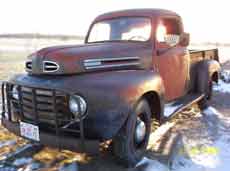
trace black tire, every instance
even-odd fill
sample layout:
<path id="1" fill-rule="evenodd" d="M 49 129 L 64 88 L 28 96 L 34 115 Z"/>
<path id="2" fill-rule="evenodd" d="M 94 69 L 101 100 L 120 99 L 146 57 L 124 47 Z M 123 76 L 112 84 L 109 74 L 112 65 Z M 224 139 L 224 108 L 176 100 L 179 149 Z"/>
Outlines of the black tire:
<path id="1" fill-rule="evenodd" d="M 151 130 L 151 111 L 148 103 L 145 99 L 141 99 L 138 103 L 133 111 L 135 112 L 131 114 L 130 114 L 125 124 L 119 132 L 117 136 L 113 139 L 113 152 L 115 156 L 118 160 L 118 162 L 126 167 L 132 167 L 136 165 L 142 158 L 148 144 L 150 134 Z M 140 118 L 145 124 L 145 129 L 146 127 L 145 135 L 143 139 L 140 143 L 136 143 L 135 138 L 135 136 L 136 126 Z"/>
<path id="2" fill-rule="evenodd" d="M 201 110 L 202 110 L 206 109 L 209 105 L 209 99 L 210 101 L 212 97 L 213 85 L 212 80 L 209 80 L 208 83 L 206 90 L 205 95 L 198 103 L 199 106 Z"/>
<path id="3" fill-rule="evenodd" d="M 208 90 L 209 90 L 207 94 L 207 100 L 211 100 L 213 92 L 213 84 L 212 80 L 210 80 L 208 86 Z"/>

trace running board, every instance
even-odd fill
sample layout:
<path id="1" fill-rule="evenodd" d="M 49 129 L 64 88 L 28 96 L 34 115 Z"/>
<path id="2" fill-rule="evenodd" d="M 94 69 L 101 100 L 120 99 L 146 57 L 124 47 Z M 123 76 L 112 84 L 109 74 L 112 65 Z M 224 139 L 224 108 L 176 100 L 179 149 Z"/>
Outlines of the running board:
<path id="1" fill-rule="evenodd" d="M 179 112 L 180 112 L 189 106 L 201 100 L 204 96 L 204 94 L 192 94 L 188 95 L 179 100 L 166 104 L 165 105 L 164 112 L 163 121 L 169 120 L 171 118 L 176 114 Z"/>

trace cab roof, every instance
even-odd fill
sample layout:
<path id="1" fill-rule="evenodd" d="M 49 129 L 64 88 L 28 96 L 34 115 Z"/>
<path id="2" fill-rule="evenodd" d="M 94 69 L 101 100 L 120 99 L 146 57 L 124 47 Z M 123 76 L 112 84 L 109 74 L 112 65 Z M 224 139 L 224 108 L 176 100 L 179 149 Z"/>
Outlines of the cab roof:
<path id="1" fill-rule="evenodd" d="M 174 16 L 181 17 L 178 14 L 172 11 L 167 10 L 163 9 L 130 9 L 128 10 L 124 10 L 111 12 L 103 14 L 99 16 L 95 19 L 95 22 L 103 20 L 115 18 L 120 17 L 129 17 L 133 16 L 144 17 L 151 17 L 149 18 L 160 16 Z"/>

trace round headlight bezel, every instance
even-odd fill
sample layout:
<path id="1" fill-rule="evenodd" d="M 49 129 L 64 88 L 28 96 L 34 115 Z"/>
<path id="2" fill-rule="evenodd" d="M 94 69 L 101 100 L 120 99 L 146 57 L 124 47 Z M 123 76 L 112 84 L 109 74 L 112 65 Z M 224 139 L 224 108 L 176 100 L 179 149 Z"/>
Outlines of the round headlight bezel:
<path id="1" fill-rule="evenodd" d="M 78 95 L 71 95 L 69 99 L 69 108 L 70 112 L 74 115 L 74 119 L 78 120 L 84 118 L 86 116 L 87 110 L 87 104 L 84 98 Z"/>
<path id="2" fill-rule="evenodd" d="M 18 86 L 16 85 L 15 84 L 12 88 L 12 97 L 17 100 L 19 100 L 19 95 Z"/>

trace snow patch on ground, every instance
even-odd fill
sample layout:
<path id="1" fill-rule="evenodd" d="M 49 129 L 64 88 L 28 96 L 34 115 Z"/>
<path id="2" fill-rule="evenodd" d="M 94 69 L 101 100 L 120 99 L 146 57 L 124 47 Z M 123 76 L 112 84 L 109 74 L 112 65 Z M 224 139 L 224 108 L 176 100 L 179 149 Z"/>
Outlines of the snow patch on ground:
<path id="1" fill-rule="evenodd" d="M 23 158 L 25 157 L 17 159 L 13 162 L 14 167 L 15 166 L 20 166 L 25 165 L 31 163 L 33 159 L 31 158 Z"/>
<path id="2" fill-rule="evenodd" d="M 219 80 L 217 85 L 216 83 L 213 87 L 213 90 L 216 91 L 226 93 L 230 93 L 230 83 L 227 83 L 222 80 L 220 80 Z"/>
<path id="3" fill-rule="evenodd" d="M 219 78 L 218 84 L 214 84 L 213 89 L 215 91 L 226 93 L 230 93 L 230 70 L 223 70 L 222 72 L 221 70 L 220 76 L 220 80 Z"/>
<path id="4" fill-rule="evenodd" d="M 202 111 L 202 113 L 208 115 L 212 116 L 213 115 L 217 116 L 222 117 L 222 114 L 218 112 L 215 108 L 211 107 L 207 107 L 206 109 Z"/>
<path id="5" fill-rule="evenodd" d="M 230 83 L 230 70 L 224 70 L 220 73 L 220 77 L 222 81 L 223 80 L 225 82 Z"/>
<path id="6" fill-rule="evenodd" d="M 168 171 L 168 167 L 167 167 L 158 161 L 156 160 L 152 160 L 145 157 L 137 164 L 136 168 L 139 168 L 139 169 L 139 170 L 143 170 L 141 169 L 140 168 L 143 168 L 144 166 L 144 171 Z"/>
<path id="7" fill-rule="evenodd" d="M 229 142 L 228 142 L 222 138 L 221 138 L 209 145 L 205 144 L 204 143 L 203 149 L 206 145 L 206 149 L 210 149 L 211 150 L 201 151 L 197 145 L 197 150 L 200 150 L 195 154 L 188 156 L 181 155 L 177 155 L 173 164 L 172 169 L 174 171 L 207 171 L 205 170 L 214 171 L 229 171 L 230 167 L 229 164 L 230 160 L 229 151 L 230 153 L 229 146 L 230 148 Z"/>
<path id="8" fill-rule="evenodd" d="M 153 170 L 162 171 L 166 171 L 170 170 L 175 171 L 229 171 L 230 169 L 230 118 L 225 117 L 214 108 L 213 107 L 209 107 L 202 112 L 201 120 L 204 127 L 199 133 L 204 138 L 198 138 L 194 135 L 182 135 L 181 142 L 178 142 L 179 146 L 178 152 L 174 155 L 170 166 L 163 164 L 156 160 L 152 160 L 147 158 L 143 158 L 143 159 L 137 166 L 138 169 L 141 165 L 145 165 L 143 171 L 155 171 Z M 157 134 L 152 136 L 154 137 L 160 136 L 165 132 L 174 125 L 167 124 L 163 126 L 163 128 L 160 127 Z"/>
<path id="9" fill-rule="evenodd" d="M 186 170 L 197 171 L 201 170 L 218 171 L 229 171 L 230 167 L 229 162 L 230 164 L 230 129 L 229 131 L 230 126 L 229 121 L 230 119 L 225 117 L 214 108 L 210 107 L 203 111 L 204 116 L 206 124 L 206 130 L 199 133 L 203 135 L 205 131 L 211 132 L 215 132 L 215 135 L 210 134 L 210 137 L 207 137 L 209 140 L 204 143 L 200 143 L 199 139 L 188 140 L 191 142 L 192 140 L 191 146 L 184 138 L 184 143 L 185 147 L 187 146 L 186 150 L 187 154 L 180 154 L 176 156 L 173 167 L 173 170 L 178 171 Z M 212 129 L 214 124 L 217 130 Z"/>
<path id="10" fill-rule="evenodd" d="M 168 117 L 173 113 L 179 108 L 183 105 L 182 104 L 178 104 L 176 105 L 172 103 L 170 104 L 165 105 L 164 114 L 165 117 Z"/>

